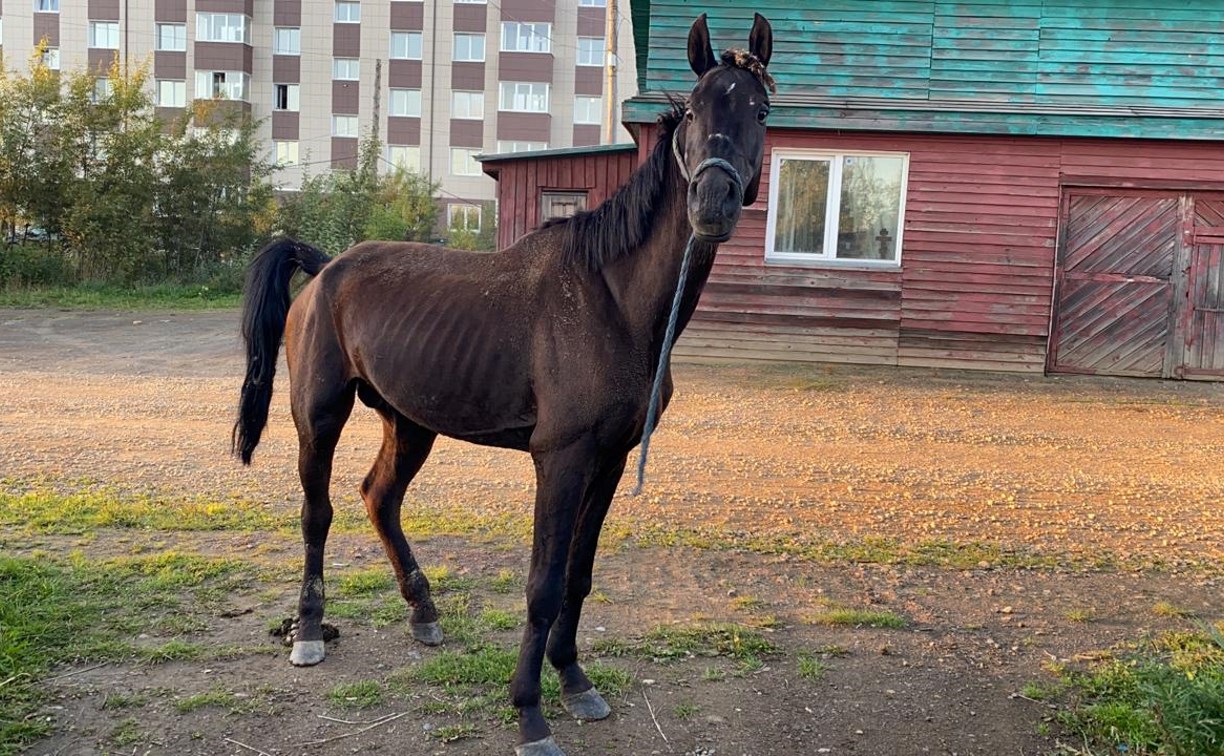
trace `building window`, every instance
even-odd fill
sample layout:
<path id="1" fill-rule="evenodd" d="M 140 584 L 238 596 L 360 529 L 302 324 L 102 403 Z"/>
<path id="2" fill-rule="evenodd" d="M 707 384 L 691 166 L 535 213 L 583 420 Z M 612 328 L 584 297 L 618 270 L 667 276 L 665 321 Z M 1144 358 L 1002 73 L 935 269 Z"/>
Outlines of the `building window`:
<path id="1" fill-rule="evenodd" d="M 388 150 L 388 162 L 394 167 L 419 173 L 421 169 L 421 146 L 389 145 Z"/>
<path id="2" fill-rule="evenodd" d="M 38 12 L 54 12 L 58 13 L 60 9 L 60 4 L 59 0 L 35 0 L 35 10 Z"/>
<path id="3" fill-rule="evenodd" d="M 606 7 L 606 0 L 579 0 L 578 4 L 580 8 L 581 7 Z"/>
<path id="4" fill-rule="evenodd" d="M 549 97 L 550 85 L 546 83 L 532 82 L 500 82 L 500 91 L 499 110 L 506 111 L 545 113 L 549 112 Z"/>
<path id="5" fill-rule="evenodd" d="M 903 153 L 883 154 L 844 153 L 775 149 L 772 154 L 766 240 L 766 260 L 793 263 L 828 261 L 849 261 L 872 264 L 899 264 L 909 155 Z"/>
<path id="6" fill-rule="evenodd" d="M 186 81 L 157 80 L 157 106 L 181 108 L 186 106 Z"/>
<path id="7" fill-rule="evenodd" d="M 119 49 L 119 22 L 90 22 L 88 47 L 98 49 Z"/>
<path id="8" fill-rule="evenodd" d="M 293 166 L 299 163 L 299 141 L 274 141 L 275 149 L 275 162 L 277 166 L 284 167 Z"/>
<path id="9" fill-rule="evenodd" d="M 359 130 L 358 116 L 348 115 L 332 115 L 332 135 L 338 137 L 357 137 Z"/>
<path id="10" fill-rule="evenodd" d="M 274 54 L 281 55 L 300 55 L 300 48 L 301 30 L 297 27 L 281 27 L 274 30 Z"/>
<path id="11" fill-rule="evenodd" d="M 157 24 L 156 33 L 156 49 L 160 51 L 186 51 L 186 24 Z"/>
<path id="12" fill-rule="evenodd" d="M 605 37 L 577 37 L 577 55 L 576 64 L 580 66 L 592 66 L 603 67 L 605 62 Z"/>
<path id="13" fill-rule="evenodd" d="M 601 125 L 603 121 L 603 97 L 576 96 L 574 110 L 574 124 Z"/>
<path id="14" fill-rule="evenodd" d="M 507 141 L 499 140 L 497 143 L 497 154 L 509 154 L 544 150 L 548 149 L 548 142 L 522 141 Z"/>
<path id="15" fill-rule="evenodd" d="M 242 72 L 224 71 L 196 71 L 195 86 L 195 98 L 212 98 L 241 101 L 247 101 L 249 90 L 250 78 L 248 74 Z"/>
<path id="16" fill-rule="evenodd" d="M 420 117 L 422 108 L 421 89 L 390 89 L 390 106 L 389 115 L 401 117 Z"/>
<path id="17" fill-rule="evenodd" d="M 481 34 L 474 34 L 456 33 L 454 37 L 453 54 L 452 60 L 456 62 L 485 62 L 485 36 Z"/>
<path id="18" fill-rule="evenodd" d="M 197 24 L 196 41 L 205 42 L 251 43 L 251 25 L 250 20 L 247 16 L 240 14 L 212 13 L 196 13 Z"/>
<path id="19" fill-rule="evenodd" d="M 298 112 L 300 108 L 300 84 L 274 84 L 274 110 L 294 112 Z"/>
<path id="20" fill-rule="evenodd" d="M 113 83 L 110 78 L 96 78 L 92 96 L 92 101 L 96 103 L 101 102 L 109 98 L 113 92 Z"/>
<path id="21" fill-rule="evenodd" d="M 44 49 L 42 56 L 42 64 L 51 70 L 60 70 L 60 52 L 59 48 L 49 47 Z"/>
<path id="22" fill-rule="evenodd" d="M 481 231 L 482 209 L 479 205 L 449 204 L 447 208 L 447 224 L 450 229 L 477 232 Z"/>
<path id="23" fill-rule="evenodd" d="M 391 31 L 391 47 L 390 58 L 395 59 L 421 60 L 423 53 L 423 38 L 421 32 Z"/>
<path id="24" fill-rule="evenodd" d="M 502 22 L 502 41 L 501 50 L 507 52 L 532 52 L 547 53 L 551 52 L 551 24 L 547 23 Z"/>
<path id="25" fill-rule="evenodd" d="M 343 0 L 338 0 L 335 3 L 335 11 L 334 20 L 338 23 L 360 23 L 360 3 Z"/>
<path id="26" fill-rule="evenodd" d="M 480 154 L 480 149 L 475 149 L 451 147 L 451 174 L 459 176 L 478 176 L 482 174 L 479 162 L 475 160 L 475 156 Z"/>
<path id="27" fill-rule="evenodd" d="M 487 0 L 453 0 L 454 4 L 487 4 Z"/>
<path id="28" fill-rule="evenodd" d="M 452 100 L 451 117 L 457 119 L 484 119 L 484 106 L 485 92 L 452 91 Z"/>
<path id="29" fill-rule="evenodd" d="M 360 72 L 359 59 L 341 58 L 333 58 L 333 79 L 345 81 L 358 81 L 360 77 Z"/>
<path id="30" fill-rule="evenodd" d="M 540 206 L 540 222 L 561 218 L 568 218 L 586 209 L 587 192 L 543 191 L 541 195 Z"/>

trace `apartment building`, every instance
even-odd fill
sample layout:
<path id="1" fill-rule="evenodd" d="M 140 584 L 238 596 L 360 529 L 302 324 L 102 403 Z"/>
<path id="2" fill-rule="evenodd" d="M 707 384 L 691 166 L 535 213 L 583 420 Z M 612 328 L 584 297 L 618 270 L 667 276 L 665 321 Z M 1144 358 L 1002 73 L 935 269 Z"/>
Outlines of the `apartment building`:
<path id="1" fill-rule="evenodd" d="M 221 98 L 263 122 L 261 135 L 273 158 L 285 168 L 276 177 L 284 189 L 299 186 L 303 172 L 355 164 L 360 138 L 369 134 L 377 108 L 384 169 L 399 163 L 440 180 L 448 221 L 476 230 L 485 222 L 496 188 L 474 159 L 474 155 L 600 144 L 605 120 L 605 56 L 606 0 L 239 0 L 0 0 L 0 39 L 7 68 L 22 67 L 37 42 L 47 40 L 46 63 L 65 71 L 88 67 L 99 72 L 99 93 L 107 89 L 104 74 L 116 57 L 125 65 L 148 64 L 158 111 L 170 117 L 194 98 Z M 619 124 L 619 103 L 637 91 L 628 4 L 617 15 L 619 48 L 615 122 Z M 617 125 L 615 141 L 628 141 L 630 135 Z"/>

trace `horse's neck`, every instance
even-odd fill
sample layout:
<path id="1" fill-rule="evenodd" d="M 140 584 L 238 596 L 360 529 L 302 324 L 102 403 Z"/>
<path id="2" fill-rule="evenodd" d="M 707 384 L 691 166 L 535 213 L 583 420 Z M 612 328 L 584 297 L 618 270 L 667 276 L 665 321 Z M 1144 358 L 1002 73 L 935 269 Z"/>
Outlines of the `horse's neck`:
<path id="1" fill-rule="evenodd" d="M 646 241 L 638 248 L 605 269 L 605 275 L 623 316 L 634 333 L 640 334 L 656 347 L 660 344 L 673 300 L 691 230 L 686 211 L 685 183 L 674 168 L 668 176 L 669 187 L 664 193 L 664 203 L 658 212 Z M 694 243 L 692 251 L 676 334 L 687 324 L 713 264 L 716 246 L 704 243 Z"/>

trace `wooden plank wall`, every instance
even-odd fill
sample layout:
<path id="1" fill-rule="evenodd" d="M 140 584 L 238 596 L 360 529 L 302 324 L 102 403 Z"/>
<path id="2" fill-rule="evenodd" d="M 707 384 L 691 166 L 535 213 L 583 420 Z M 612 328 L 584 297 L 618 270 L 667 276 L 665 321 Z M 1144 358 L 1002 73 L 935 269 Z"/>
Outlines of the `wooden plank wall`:
<path id="1" fill-rule="evenodd" d="M 1172 186 L 1224 189 L 1224 143 L 1183 143 L 1128 140 L 1084 140 L 818 132 L 772 130 L 767 143 L 766 170 L 757 204 L 745 209 L 737 234 L 722 247 L 697 313 L 677 348 L 679 354 L 712 358 L 748 358 L 976 368 L 1036 372 L 1044 369 L 1050 319 L 1060 191 L 1063 185 Z M 769 153 L 774 147 L 909 152 L 910 164 L 901 267 L 888 270 L 766 264 L 764 258 Z M 654 126 L 643 134 L 643 153 L 653 139 Z"/>
<path id="2" fill-rule="evenodd" d="M 550 190 L 586 190 L 589 209 L 601 203 L 626 181 L 638 164 L 638 155 L 633 150 L 585 155 L 532 158 L 520 157 L 508 160 L 500 166 L 498 197 L 498 248 L 504 248 L 540 225 L 539 210 L 540 192 Z"/>

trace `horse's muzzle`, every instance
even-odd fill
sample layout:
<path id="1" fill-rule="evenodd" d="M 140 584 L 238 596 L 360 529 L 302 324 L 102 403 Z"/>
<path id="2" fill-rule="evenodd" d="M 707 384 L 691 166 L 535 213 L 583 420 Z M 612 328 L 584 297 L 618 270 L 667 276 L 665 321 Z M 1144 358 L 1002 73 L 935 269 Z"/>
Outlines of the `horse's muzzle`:
<path id="1" fill-rule="evenodd" d="M 688 188 L 687 205 L 688 217 L 694 233 L 700 241 L 719 243 L 728 240 L 733 233 L 742 209 L 743 195 L 743 184 L 734 168 L 724 161 L 708 160 L 698 167 Z"/>

